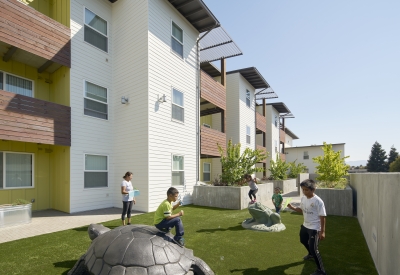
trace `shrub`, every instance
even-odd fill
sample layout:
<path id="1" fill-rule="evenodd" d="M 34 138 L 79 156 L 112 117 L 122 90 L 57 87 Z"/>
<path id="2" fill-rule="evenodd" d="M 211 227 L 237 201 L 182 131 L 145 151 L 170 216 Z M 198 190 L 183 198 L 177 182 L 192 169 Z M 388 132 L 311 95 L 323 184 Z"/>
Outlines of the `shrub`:
<path id="1" fill-rule="evenodd" d="M 270 163 L 270 168 L 268 169 L 271 173 L 271 174 L 270 178 L 273 180 L 282 180 L 287 179 L 287 172 L 289 168 L 289 163 L 287 163 L 283 161 L 280 159 L 278 154 L 276 155 L 276 159 L 275 161 L 271 160 Z"/>
<path id="2" fill-rule="evenodd" d="M 316 174 L 318 174 L 317 181 L 320 181 L 319 186 L 323 187 L 332 188 L 343 186 L 344 187 L 348 181 L 345 177 L 350 166 L 345 164 L 345 159 L 350 156 L 346 156 L 342 158 L 340 157 L 341 151 L 336 152 L 332 149 L 332 145 L 324 142 L 322 147 L 324 155 L 313 158 L 313 162 L 317 163 L 316 170 Z"/>
<path id="3" fill-rule="evenodd" d="M 225 153 L 218 143 L 218 148 L 221 156 L 222 172 L 221 176 L 220 181 L 228 185 L 238 184 L 242 184 L 243 179 L 242 178 L 244 174 L 252 174 L 255 172 L 261 172 L 265 170 L 261 167 L 255 167 L 255 164 L 264 160 L 268 157 L 268 153 L 265 153 L 261 150 L 253 150 L 249 148 L 246 148 L 243 153 L 240 153 L 241 145 L 240 143 L 234 145 L 230 139 Z"/>
<path id="4" fill-rule="evenodd" d="M 400 172 L 400 158 L 399 156 L 396 160 L 391 163 L 389 168 L 389 172 Z"/>
<path id="5" fill-rule="evenodd" d="M 289 162 L 289 168 L 288 177 L 291 178 L 297 178 L 297 177 L 300 173 L 304 173 L 305 172 L 307 168 L 303 163 L 298 163 L 296 166 L 296 160 L 293 162 Z"/>
<path id="6" fill-rule="evenodd" d="M 30 202 L 26 200 L 22 199 L 16 199 L 14 203 L 11 205 L 22 205 L 29 204 Z"/>

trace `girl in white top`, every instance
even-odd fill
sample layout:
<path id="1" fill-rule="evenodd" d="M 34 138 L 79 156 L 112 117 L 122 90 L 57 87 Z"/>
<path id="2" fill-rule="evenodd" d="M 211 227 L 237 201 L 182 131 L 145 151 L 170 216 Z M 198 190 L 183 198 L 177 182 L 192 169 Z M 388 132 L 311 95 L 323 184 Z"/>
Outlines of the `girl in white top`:
<path id="1" fill-rule="evenodd" d="M 136 201 L 134 197 L 129 197 L 129 192 L 134 190 L 131 181 L 133 177 L 133 173 L 128 171 L 123 178 L 124 178 L 124 181 L 122 181 L 121 188 L 122 199 L 123 205 L 123 209 L 121 217 L 122 221 L 122 225 L 125 225 L 125 215 L 127 215 L 127 224 L 130 225 L 131 223 L 131 215 L 132 205 L 136 203 Z"/>

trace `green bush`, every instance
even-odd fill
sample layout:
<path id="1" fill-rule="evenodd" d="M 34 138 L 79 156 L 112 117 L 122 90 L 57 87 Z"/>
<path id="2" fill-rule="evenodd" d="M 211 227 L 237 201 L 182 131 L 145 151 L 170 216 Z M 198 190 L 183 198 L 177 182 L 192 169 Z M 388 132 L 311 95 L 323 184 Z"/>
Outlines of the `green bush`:
<path id="1" fill-rule="evenodd" d="M 278 153 L 276 156 L 276 160 L 275 161 L 271 160 L 270 163 L 270 168 L 268 169 L 271 173 L 271 174 L 270 178 L 273 180 L 282 180 L 287 179 L 287 172 L 290 166 L 289 163 L 287 163 L 279 158 L 279 157 Z"/>
<path id="2" fill-rule="evenodd" d="M 296 166 L 296 160 L 293 162 L 289 162 L 289 168 L 288 177 L 291 178 L 297 178 L 297 177 L 300 173 L 304 173 L 305 172 L 307 168 L 303 163 L 298 163 Z"/>
<path id="3" fill-rule="evenodd" d="M 396 157 L 398 158 L 390 164 L 389 168 L 389 172 L 400 172 L 400 157 Z"/>
<path id="4" fill-rule="evenodd" d="M 22 205 L 29 204 L 30 202 L 26 200 L 22 199 L 16 199 L 14 203 L 11 205 Z"/>
<path id="5" fill-rule="evenodd" d="M 262 172 L 265 170 L 261 167 L 255 167 L 255 164 L 260 162 L 264 160 L 268 157 L 268 153 L 265 153 L 261 150 L 254 150 L 247 148 L 240 154 L 241 144 L 239 143 L 235 145 L 229 139 L 227 148 L 226 153 L 218 143 L 218 148 L 221 156 L 222 172 L 220 183 L 220 185 L 226 185 L 243 184 L 243 174 L 252 174 L 255 172 Z"/>
<path id="6" fill-rule="evenodd" d="M 320 187 L 333 188 L 344 188 L 347 183 L 347 179 L 345 177 L 348 173 L 350 166 L 345 164 L 345 159 L 350 156 L 346 156 L 342 158 L 340 157 L 341 151 L 336 152 L 332 149 L 332 145 L 324 142 L 322 147 L 324 155 L 313 158 L 313 162 L 317 163 L 316 170 L 316 174 L 318 174 L 316 180 L 320 182 L 319 185 Z"/>

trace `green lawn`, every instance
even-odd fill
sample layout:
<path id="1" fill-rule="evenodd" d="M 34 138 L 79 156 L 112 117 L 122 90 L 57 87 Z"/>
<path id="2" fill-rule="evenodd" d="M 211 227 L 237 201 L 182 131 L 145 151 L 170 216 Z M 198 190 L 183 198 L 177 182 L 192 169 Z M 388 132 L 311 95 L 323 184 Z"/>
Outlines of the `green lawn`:
<path id="1" fill-rule="evenodd" d="M 285 212 L 281 214 L 282 220 L 286 227 L 285 231 L 277 233 L 258 232 L 246 230 L 241 227 L 241 222 L 250 216 L 247 210 L 228 210 L 194 206 L 183 206 L 186 215 L 182 217 L 185 229 L 185 238 L 187 248 L 193 249 L 195 255 L 203 259 L 218 275 L 227 274 L 261 275 L 298 274 L 311 274 L 315 269 L 315 263 L 311 261 L 303 262 L 302 258 L 307 252 L 300 243 L 298 235 L 303 216 L 297 214 Z M 81 255 L 86 251 L 90 244 L 90 240 L 87 233 L 87 227 L 78 228 L 0 244 L 0 274 L 47 274 L 51 275 L 67 273 Z M 373 275 L 378 274 L 375 268 L 357 219 L 346 217 L 331 216 L 327 217 L 326 238 L 320 245 L 320 250 L 326 270 L 329 275 L 358 275 Z M 153 212 L 132 217 L 133 223 L 142 224 L 153 224 Z M 114 228 L 120 225 L 120 220 L 103 223 L 107 227 Z"/>

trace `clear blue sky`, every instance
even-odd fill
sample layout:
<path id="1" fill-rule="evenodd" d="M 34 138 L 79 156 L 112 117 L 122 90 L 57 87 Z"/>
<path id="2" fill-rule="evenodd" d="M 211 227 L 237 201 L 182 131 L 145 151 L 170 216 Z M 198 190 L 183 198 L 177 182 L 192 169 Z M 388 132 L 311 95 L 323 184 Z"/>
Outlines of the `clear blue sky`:
<path id="1" fill-rule="evenodd" d="M 368 160 L 373 142 L 378 141 L 388 153 L 393 144 L 400 152 L 400 0 L 350 0 L 321 1 L 253 0 L 203 0 L 244 53 L 242 56 L 227 59 L 227 69 L 231 70 L 249 67 L 256 67 L 280 97 L 268 102 L 284 102 L 296 117 L 292 119 L 287 119 L 286 125 L 301 139 L 295 141 L 295 146 L 327 143 L 346 143 L 345 154 L 350 156 L 349 161 Z"/>

